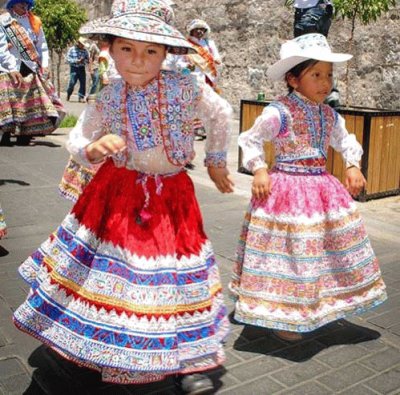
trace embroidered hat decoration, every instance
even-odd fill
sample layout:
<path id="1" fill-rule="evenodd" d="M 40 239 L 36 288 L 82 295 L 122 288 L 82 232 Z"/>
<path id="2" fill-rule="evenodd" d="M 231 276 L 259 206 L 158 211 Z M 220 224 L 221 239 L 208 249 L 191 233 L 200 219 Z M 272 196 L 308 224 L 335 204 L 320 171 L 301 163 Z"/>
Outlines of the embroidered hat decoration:
<path id="1" fill-rule="evenodd" d="M 97 19 L 86 24 L 80 29 L 80 34 L 95 38 L 100 35 L 111 35 L 123 38 L 166 45 L 169 51 L 173 53 L 177 52 L 182 53 L 194 52 L 193 47 L 177 29 L 173 26 L 174 16 L 173 10 L 166 0 L 115 0 L 112 5 L 111 13 L 111 17 Z"/>
<path id="2" fill-rule="evenodd" d="M 318 33 L 311 33 L 303 35 L 291 40 L 289 40 L 282 44 L 280 52 L 280 60 L 278 61 L 268 68 L 267 75 L 271 80 L 279 80 L 283 79 L 286 73 L 294 67 L 304 61 L 311 59 L 333 63 L 342 63 L 347 61 L 352 58 L 352 54 L 338 53 L 332 52 L 325 36 Z"/>

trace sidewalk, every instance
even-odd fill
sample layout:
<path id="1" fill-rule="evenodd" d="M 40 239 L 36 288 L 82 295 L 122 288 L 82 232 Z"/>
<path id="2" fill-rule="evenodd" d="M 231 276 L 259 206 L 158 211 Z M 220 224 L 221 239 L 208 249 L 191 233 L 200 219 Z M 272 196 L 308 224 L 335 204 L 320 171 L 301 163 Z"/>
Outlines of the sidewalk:
<path id="1" fill-rule="evenodd" d="M 291 345 L 272 338 L 265 329 L 234 324 L 226 347 L 227 361 L 223 368 L 216 370 L 212 376 L 218 388 L 217 394 L 249 395 L 274 394 L 290 395 L 361 394 L 400 394 L 400 240 L 400 197 L 393 197 L 359 204 L 375 250 L 380 261 L 389 294 L 389 300 L 373 312 L 347 321 L 339 321 L 312 334 L 299 344 Z M 61 359 L 32 338 L 16 330 L 11 321 L 12 312 L 26 297 L 28 289 L 17 273 L 17 267 L 59 224 L 72 205 L 57 195 L 57 186 L 68 157 L 63 145 L 68 130 L 60 129 L 52 136 L 35 139 L 33 147 L 0 147 L 0 199 L 9 229 L 9 236 L 0 242 L 0 394 L 13 395 L 62 395 L 177 394 L 170 380 L 146 386 L 119 386 L 102 383 L 97 374 L 85 369 L 80 369 Z M 248 202 L 251 176 L 236 173 L 237 163 L 236 137 L 234 137 L 230 148 L 230 169 L 236 183 L 235 195 L 222 195 L 214 188 L 201 164 L 205 142 L 196 142 L 197 157 L 194 161 L 196 168 L 190 173 L 195 183 L 204 218 L 207 233 L 213 243 L 221 271 L 225 294 L 244 211 Z M 71 102 L 66 104 L 68 111 L 76 111 L 77 115 L 84 108 L 83 104 Z M 225 298 L 231 312 L 233 308 L 232 302 Z M 238 125 L 235 121 L 234 128 L 237 136 Z"/>

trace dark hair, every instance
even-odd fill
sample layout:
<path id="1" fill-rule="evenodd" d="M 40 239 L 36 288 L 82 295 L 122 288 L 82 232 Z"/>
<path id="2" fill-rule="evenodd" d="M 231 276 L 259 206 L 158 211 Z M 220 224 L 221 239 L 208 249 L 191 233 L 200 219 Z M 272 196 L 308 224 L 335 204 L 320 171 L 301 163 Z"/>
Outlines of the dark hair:
<path id="1" fill-rule="evenodd" d="M 309 59 L 307 60 L 302 62 L 295 66 L 291 69 L 285 74 L 285 80 L 290 94 L 294 89 L 293 87 L 289 85 L 287 77 L 290 74 L 297 78 L 298 77 L 303 73 L 303 71 L 313 66 L 320 61 L 313 59 Z"/>
<path id="2" fill-rule="evenodd" d="M 102 34 L 95 37 L 95 40 L 104 41 L 108 43 L 111 46 L 116 39 L 118 37 L 113 35 L 107 34 Z"/>

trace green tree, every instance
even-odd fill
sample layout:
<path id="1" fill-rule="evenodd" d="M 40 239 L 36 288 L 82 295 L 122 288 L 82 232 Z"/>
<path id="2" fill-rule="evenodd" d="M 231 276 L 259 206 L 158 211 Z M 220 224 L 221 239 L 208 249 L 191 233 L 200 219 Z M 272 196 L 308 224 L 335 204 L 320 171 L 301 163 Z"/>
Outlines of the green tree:
<path id="1" fill-rule="evenodd" d="M 73 0 L 36 0 L 35 5 L 34 12 L 41 18 L 45 35 L 48 43 L 51 59 L 54 60 L 54 54 L 57 54 L 56 69 L 56 73 L 54 73 L 54 62 L 52 62 L 52 76 L 54 82 L 54 74 L 57 78 L 57 91 L 60 92 L 60 71 L 64 50 L 79 37 L 79 29 L 83 23 L 87 21 L 87 15 L 85 9 L 81 7 Z"/>
<path id="2" fill-rule="evenodd" d="M 344 19 L 350 20 L 351 24 L 351 30 L 348 42 L 348 49 L 349 53 L 352 53 L 353 42 L 354 38 L 354 33 L 356 25 L 356 21 L 359 20 L 362 24 L 366 25 L 377 20 L 383 13 L 389 11 L 389 8 L 396 5 L 396 0 L 334 0 L 335 11 L 335 15 Z M 346 67 L 346 91 L 345 98 L 346 106 L 348 106 L 349 102 L 348 94 L 350 81 L 349 78 L 350 62 L 347 62 Z"/>

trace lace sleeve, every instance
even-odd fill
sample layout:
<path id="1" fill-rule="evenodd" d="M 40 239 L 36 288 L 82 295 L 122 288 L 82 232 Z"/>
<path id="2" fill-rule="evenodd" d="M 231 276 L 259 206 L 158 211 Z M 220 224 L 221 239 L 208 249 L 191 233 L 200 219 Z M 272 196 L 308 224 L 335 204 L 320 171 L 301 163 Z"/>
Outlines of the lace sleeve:
<path id="1" fill-rule="evenodd" d="M 67 149 L 71 154 L 75 160 L 85 166 L 89 167 L 92 165 L 88 160 L 86 154 L 86 146 L 92 142 L 97 140 L 104 135 L 101 120 L 101 104 L 87 104 L 85 111 L 81 115 L 75 127 L 70 132 L 66 145 Z"/>
<path id="2" fill-rule="evenodd" d="M 230 140 L 231 132 L 232 109 L 229 103 L 215 92 L 211 87 L 203 82 L 200 87 L 200 92 L 196 109 L 199 117 L 202 121 L 207 131 L 207 137 L 205 147 L 206 155 L 205 162 L 205 166 L 210 167 L 226 167 L 227 156 L 227 152 Z"/>
<path id="3" fill-rule="evenodd" d="M 360 161 L 363 153 L 363 149 L 356 139 L 355 135 L 348 132 L 345 125 L 345 121 L 342 116 L 338 115 L 338 118 L 334 127 L 331 138 L 330 144 L 332 148 L 341 153 L 343 158 L 346 163 L 346 167 L 353 166 L 360 167 Z"/>
<path id="4" fill-rule="evenodd" d="M 266 141 L 270 141 L 278 135 L 281 125 L 281 119 L 279 111 L 276 107 L 268 106 L 263 111 L 263 112 L 256 120 L 253 126 L 247 131 L 240 134 L 239 139 L 239 145 L 243 152 L 243 163 L 244 167 L 253 172 L 261 168 L 267 168 L 267 164 L 265 163 L 264 144 Z"/>

